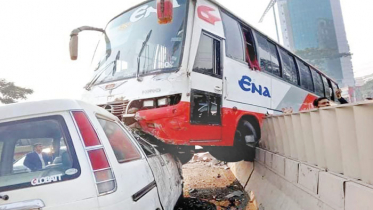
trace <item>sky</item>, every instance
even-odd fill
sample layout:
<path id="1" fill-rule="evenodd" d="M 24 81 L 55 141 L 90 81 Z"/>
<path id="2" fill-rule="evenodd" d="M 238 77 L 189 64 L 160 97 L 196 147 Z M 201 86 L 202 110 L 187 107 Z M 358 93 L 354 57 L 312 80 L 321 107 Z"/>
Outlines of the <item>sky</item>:
<path id="1" fill-rule="evenodd" d="M 70 32 L 74 29 L 84 25 L 104 28 L 108 21 L 128 8 L 137 4 L 141 0 L 107 0 L 103 1 L 91 0 L 67 0 L 61 1 L 39 0 L 8 0 L 0 1 L 0 78 L 13 82 L 19 86 L 33 89 L 34 93 L 28 97 L 29 101 L 59 98 L 67 98 L 80 99 L 84 86 L 91 78 L 90 64 L 100 33 L 94 32 L 82 32 L 79 36 L 79 56 L 77 61 L 71 61 L 69 55 L 69 48 Z M 352 60 L 356 77 L 373 73 L 373 30 L 371 26 L 373 1 L 369 0 L 359 0 L 358 2 L 350 0 L 340 0 L 348 39 L 351 51 L 353 55 Z M 257 23 L 270 0 L 217 0 L 227 8 L 250 24 L 276 40 L 276 32 L 272 13 L 268 14 L 263 23 Z"/>

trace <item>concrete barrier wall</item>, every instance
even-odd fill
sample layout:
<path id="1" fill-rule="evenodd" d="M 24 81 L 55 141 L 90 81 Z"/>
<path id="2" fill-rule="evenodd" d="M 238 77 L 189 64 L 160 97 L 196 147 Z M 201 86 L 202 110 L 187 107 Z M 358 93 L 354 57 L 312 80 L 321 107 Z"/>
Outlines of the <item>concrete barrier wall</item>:
<path id="1" fill-rule="evenodd" d="M 257 203 L 264 209 L 298 209 L 313 210 L 318 209 L 328 210 L 332 209 L 339 210 L 364 210 L 373 209 L 373 102 L 343 105 L 298 113 L 267 117 L 263 122 L 260 144 L 261 148 L 257 148 L 255 163 L 246 162 L 230 163 L 231 170 L 249 194 L 255 195 Z"/>
<path id="2" fill-rule="evenodd" d="M 368 210 L 373 209 L 373 186 L 365 184 L 364 182 L 358 181 L 336 173 L 329 172 L 324 169 L 277 154 L 271 152 L 263 149 L 257 148 L 255 162 L 246 162 L 230 163 L 229 165 L 232 171 L 250 196 L 254 194 L 260 210 L 296 210 L 300 209 L 309 210 Z"/>
<path id="3" fill-rule="evenodd" d="M 341 105 L 292 114 L 284 115 L 269 116 L 263 121 L 262 134 L 262 138 L 260 141 L 260 147 L 277 154 L 321 168 L 325 170 L 346 176 L 352 179 L 361 180 L 367 184 L 373 184 L 373 102 L 364 102 L 362 103 Z"/>

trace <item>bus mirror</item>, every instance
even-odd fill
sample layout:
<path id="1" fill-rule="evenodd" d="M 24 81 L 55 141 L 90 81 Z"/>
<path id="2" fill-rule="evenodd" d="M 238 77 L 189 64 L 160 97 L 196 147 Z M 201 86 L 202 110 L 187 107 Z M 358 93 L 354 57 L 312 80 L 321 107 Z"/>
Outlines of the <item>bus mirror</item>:
<path id="1" fill-rule="evenodd" d="M 78 54 L 78 35 L 72 35 L 70 39 L 70 45 L 69 43 L 70 52 L 70 56 L 71 60 L 77 60 Z"/>
<path id="2" fill-rule="evenodd" d="M 158 23 L 161 24 L 167 24 L 172 22 L 173 16 L 173 0 L 157 0 L 157 11 Z"/>

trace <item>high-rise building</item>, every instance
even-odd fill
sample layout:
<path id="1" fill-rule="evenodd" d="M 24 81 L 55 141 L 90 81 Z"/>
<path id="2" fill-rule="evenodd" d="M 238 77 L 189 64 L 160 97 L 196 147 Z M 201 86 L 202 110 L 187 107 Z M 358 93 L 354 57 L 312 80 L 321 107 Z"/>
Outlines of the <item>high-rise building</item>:
<path id="1" fill-rule="evenodd" d="M 340 0 L 278 0 L 278 7 L 284 46 L 293 51 L 302 51 L 304 52 L 308 50 L 309 56 L 303 54 L 302 58 L 308 60 L 312 60 L 318 52 L 328 58 L 323 62 L 319 62 L 317 65 L 326 72 L 325 73 L 337 81 L 342 86 L 354 86 L 355 83 L 351 59 L 351 56 L 340 57 L 336 56 L 340 53 L 349 53 L 350 51 L 345 30 L 340 2 Z"/>

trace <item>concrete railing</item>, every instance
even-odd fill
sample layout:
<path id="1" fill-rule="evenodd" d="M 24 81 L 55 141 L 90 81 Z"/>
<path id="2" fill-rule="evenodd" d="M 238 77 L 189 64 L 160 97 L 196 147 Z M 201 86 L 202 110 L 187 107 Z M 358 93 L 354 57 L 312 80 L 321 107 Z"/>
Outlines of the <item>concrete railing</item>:
<path id="1" fill-rule="evenodd" d="M 373 102 L 363 102 L 361 103 L 349 104 L 312 110 L 298 113 L 273 116 L 269 116 L 263 121 L 262 132 L 262 137 L 260 141 L 260 147 L 264 149 L 281 155 L 297 161 L 306 163 L 331 172 L 342 174 L 346 177 L 359 180 L 370 185 L 373 185 Z"/>

